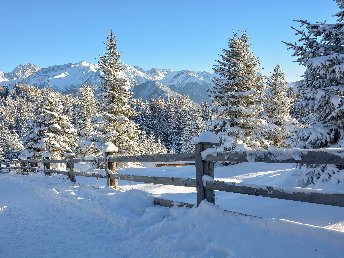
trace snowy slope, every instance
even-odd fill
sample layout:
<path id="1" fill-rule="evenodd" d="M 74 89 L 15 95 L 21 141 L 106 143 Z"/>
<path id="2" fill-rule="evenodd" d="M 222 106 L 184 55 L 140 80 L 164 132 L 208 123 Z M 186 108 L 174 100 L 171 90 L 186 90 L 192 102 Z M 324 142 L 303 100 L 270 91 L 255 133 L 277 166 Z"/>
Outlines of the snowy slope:
<path id="1" fill-rule="evenodd" d="M 61 176 L 46 177 L 42 174 L 24 176 L 11 173 L 0 175 L 0 257 L 153 257 L 305 257 L 342 257 L 344 234 L 340 233 L 278 220 L 267 220 L 228 213 L 205 202 L 198 208 L 164 208 L 153 205 L 153 197 L 142 190 L 130 190 L 136 186 L 123 181 L 122 190 L 117 191 L 103 186 L 106 181 L 85 181 L 74 185 Z M 152 185 L 145 185 L 146 189 Z M 165 191 L 169 191 L 166 185 Z"/>
<path id="2" fill-rule="evenodd" d="M 187 95 L 193 100 L 199 103 L 205 100 L 209 100 L 207 90 L 212 87 L 212 80 L 213 74 L 206 72 L 197 72 L 184 70 L 182 71 L 175 71 L 168 69 L 163 69 L 153 68 L 149 70 L 145 70 L 135 66 L 124 64 L 124 72 L 131 82 L 134 94 L 139 95 L 144 99 L 149 99 L 156 95 L 164 97 L 168 96 Z M 56 65 L 45 68 L 40 68 L 32 64 L 19 65 L 11 73 L 0 73 L 0 85 L 12 85 L 15 83 L 23 83 L 33 85 L 39 87 L 45 87 L 49 86 L 61 92 L 69 92 L 74 90 L 87 82 L 97 87 L 100 82 L 98 66 L 84 61 L 73 64 Z M 159 91 L 159 93 L 155 92 L 152 87 Z M 140 89 L 139 85 L 143 85 Z"/>
<path id="3" fill-rule="evenodd" d="M 0 257 L 167 257 L 342 257 L 344 249 L 344 208 L 243 195 L 224 193 L 216 193 L 216 201 L 221 208 L 203 202 L 199 208 L 164 208 L 153 205 L 153 196 L 191 202 L 196 200 L 194 188 L 154 185 L 120 181 L 120 191 L 105 187 L 106 181 L 93 178 L 77 177 L 77 184 L 73 184 L 62 176 L 45 177 L 42 173 L 25 176 L 12 173 L 0 175 Z M 244 163 L 228 167 L 216 167 L 215 177 L 222 180 L 258 184 L 267 184 L 294 188 L 298 172 L 289 164 Z M 193 166 L 175 168 L 171 167 L 159 168 L 132 168 L 122 169 L 120 173 L 183 177 L 195 177 L 195 170 Z M 251 214 L 255 216 L 245 216 L 231 212 L 224 212 L 223 209 Z M 76 168 L 86 170 L 84 164 L 79 164 Z"/>

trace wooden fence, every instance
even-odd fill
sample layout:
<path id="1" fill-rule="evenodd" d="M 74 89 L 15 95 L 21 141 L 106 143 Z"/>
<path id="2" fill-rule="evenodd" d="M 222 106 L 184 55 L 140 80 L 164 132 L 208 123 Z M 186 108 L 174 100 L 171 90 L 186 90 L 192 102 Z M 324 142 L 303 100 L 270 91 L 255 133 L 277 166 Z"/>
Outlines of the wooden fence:
<path id="1" fill-rule="evenodd" d="M 2 161 L 0 165 L 0 172 L 9 171 L 14 168 L 18 173 L 24 174 L 41 170 L 37 164 L 43 163 L 43 171 L 47 176 L 53 173 L 66 175 L 72 182 L 76 182 L 76 176 L 81 176 L 101 178 L 107 178 L 107 185 L 117 189 L 119 180 L 168 185 L 191 187 L 196 187 L 197 193 L 197 206 L 204 200 L 215 204 L 215 191 L 223 191 L 251 195 L 305 202 L 337 206 L 344 207 L 344 194 L 336 194 L 322 193 L 314 191 L 303 191 L 299 189 L 278 189 L 271 186 L 255 186 L 236 183 L 231 183 L 214 180 L 214 162 L 218 161 L 237 162 L 250 162 L 283 163 L 316 164 L 329 164 L 344 165 L 344 158 L 341 157 L 343 150 L 327 149 L 309 150 L 293 149 L 289 149 L 274 151 L 258 151 L 214 153 L 213 143 L 201 143 L 196 144 L 195 153 L 173 154 L 144 155 L 138 156 L 115 156 L 113 152 L 107 152 L 104 158 L 90 159 L 76 159 L 71 157 L 63 160 L 15 160 L 11 162 Z M 144 176 L 121 174 L 117 173 L 116 166 L 120 162 L 191 162 L 195 164 L 196 168 L 196 179 L 186 178 Z M 80 162 L 105 162 L 105 175 L 101 173 L 76 172 L 74 168 L 74 164 Z M 177 203 L 172 201 L 155 198 L 154 203 L 169 207 L 174 205 L 191 207 L 191 204 L 183 203 Z M 51 169 L 51 164 L 57 164 L 60 163 L 66 163 L 67 170 L 61 170 Z M 230 165 L 227 170 L 230 174 Z"/>

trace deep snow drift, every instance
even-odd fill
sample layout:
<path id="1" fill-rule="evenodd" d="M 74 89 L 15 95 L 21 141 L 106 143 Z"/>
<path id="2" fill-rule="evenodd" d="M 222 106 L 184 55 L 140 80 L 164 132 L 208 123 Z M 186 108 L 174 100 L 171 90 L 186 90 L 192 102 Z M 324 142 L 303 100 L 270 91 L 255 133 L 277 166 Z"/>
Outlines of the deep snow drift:
<path id="1" fill-rule="evenodd" d="M 40 173 L 27 176 L 17 175 L 12 172 L 0 175 L 0 257 L 342 257 L 344 233 L 324 228 L 336 224 L 336 229 L 340 230 L 344 215 L 344 208 L 254 197 L 233 195 L 228 193 L 217 193 L 217 203 L 223 208 L 253 214 L 261 217 L 244 216 L 227 212 L 220 208 L 206 203 L 197 208 L 164 208 L 153 205 L 153 195 L 160 196 L 171 199 L 192 201 L 196 198 L 194 188 L 159 186 L 121 181 L 120 191 L 104 186 L 105 180 L 78 177 L 75 185 L 62 176 L 47 177 Z M 283 181 L 288 187 L 292 187 L 294 171 L 288 165 L 282 164 L 278 169 L 274 169 L 268 164 L 257 165 L 256 173 L 245 173 L 250 164 L 242 164 L 232 168 L 231 176 L 243 182 L 250 179 L 252 182 L 274 180 L 276 186 Z M 162 174 L 172 176 L 192 177 L 194 167 L 164 168 L 125 169 L 123 173 Z M 224 168 L 216 170 L 218 177 L 223 178 L 229 172 Z M 293 220 L 299 223 L 289 222 L 284 220 Z"/>

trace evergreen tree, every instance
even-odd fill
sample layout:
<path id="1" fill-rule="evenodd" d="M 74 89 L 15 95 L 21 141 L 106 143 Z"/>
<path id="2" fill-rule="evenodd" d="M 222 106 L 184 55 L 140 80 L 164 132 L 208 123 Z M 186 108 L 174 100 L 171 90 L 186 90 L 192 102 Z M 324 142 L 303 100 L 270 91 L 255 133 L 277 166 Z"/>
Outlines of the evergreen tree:
<path id="1" fill-rule="evenodd" d="M 59 94 L 47 88 L 43 96 L 44 96 L 40 104 L 41 106 L 39 114 L 35 119 L 31 121 L 30 129 L 24 140 L 24 145 L 25 149 L 21 154 L 21 158 L 28 158 L 41 159 L 45 156 L 49 156 L 52 158 L 61 158 L 66 153 L 75 152 L 75 141 L 76 131 L 70 122 L 69 117 L 63 115 L 63 106 L 62 106 L 59 98 Z"/>
<path id="2" fill-rule="evenodd" d="M 167 153 L 167 150 L 160 140 L 155 138 L 154 134 L 152 133 L 148 135 L 147 135 L 145 131 L 141 130 L 139 132 L 139 150 L 138 154 L 145 154 L 143 155 L 156 154 Z"/>
<path id="3" fill-rule="evenodd" d="M 196 129 L 197 125 L 192 125 L 197 122 L 199 127 L 201 126 L 199 120 L 201 115 L 199 109 L 196 104 L 191 101 L 188 97 L 184 96 L 178 98 L 170 97 L 166 100 L 161 98 L 157 99 L 152 99 L 148 102 L 142 102 L 138 101 L 137 114 L 135 120 L 139 125 L 141 130 L 145 131 L 147 135 L 154 134 L 154 138 L 158 141 L 160 141 L 170 153 L 178 153 L 182 151 L 182 146 L 184 143 L 183 137 L 188 140 L 190 139 L 190 135 L 197 134 Z M 189 126 L 189 130 L 184 129 Z"/>
<path id="4" fill-rule="evenodd" d="M 211 107 L 207 102 L 203 101 L 201 104 L 200 109 L 200 115 L 203 122 L 204 120 L 205 124 L 206 125 L 207 125 L 211 118 L 211 113 L 210 115 Z"/>
<path id="5" fill-rule="evenodd" d="M 295 122 L 290 116 L 290 112 L 292 103 L 292 99 L 290 97 L 290 90 L 288 84 L 284 78 L 284 74 L 279 65 L 277 65 L 274 69 L 270 79 L 267 83 L 267 87 L 266 98 L 264 105 L 264 109 L 268 124 L 267 138 L 271 140 L 274 146 L 279 147 L 290 147 L 288 141 L 291 136 L 290 134 L 294 131 L 293 129 L 293 125 Z"/>
<path id="6" fill-rule="evenodd" d="M 111 31 L 107 39 L 106 47 L 106 51 L 104 55 L 100 57 L 99 66 L 101 73 L 101 104 L 103 113 L 104 125 L 102 129 L 102 136 L 103 142 L 110 142 L 116 145 L 119 150 L 119 154 L 135 154 L 138 147 L 138 136 L 137 125 L 130 119 L 135 115 L 135 111 L 132 106 L 132 95 L 129 89 L 129 80 L 125 76 L 123 72 L 123 68 L 120 62 L 120 53 L 117 49 L 117 43 L 115 37 Z"/>
<path id="7" fill-rule="evenodd" d="M 94 92 L 93 88 L 89 85 L 85 85 L 84 87 L 80 88 L 79 93 L 79 101 L 76 107 L 76 119 L 78 139 L 77 153 L 80 157 L 91 156 L 97 156 L 100 154 L 97 146 L 98 140 L 95 129 L 94 123 L 94 119 L 97 114 L 97 105 L 96 100 L 94 96 Z"/>
<path id="8" fill-rule="evenodd" d="M 296 103 L 296 111 L 307 127 L 299 132 L 299 147 L 306 148 L 344 147 L 344 76 L 343 70 L 344 62 L 344 0 L 336 0 L 340 10 L 336 15 L 337 19 L 336 24 L 326 24 L 325 22 L 311 23 L 305 20 L 299 20 L 300 29 L 294 28 L 297 34 L 300 38 L 298 43 L 286 43 L 293 51 L 299 63 L 305 66 L 306 70 L 301 81 L 297 84 L 299 97 Z M 341 167 L 337 167 L 335 171 L 332 166 L 323 166 L 312 169 L 307 169 L 303 174 L 302 180 L 304 184 L 312 184 L 318 182 L 336 178 L 336 174 L 340 173 Z"/>
<path id="9" fill-rule="evenodd" d="M 189 119 L 187 120 L 184 128 L 181 135 L 181 152 L 184 153 L 190 153 L 195 151 L 195 146 L 191 142 L 191 140 L 205 130 L 205 121 L 203 121 L 202 116 L 202 109 L 201 107 L 199 108 L 191 108 L 189 111 L 188 115 Z"/>
<path id="10" fill-rule="evenodd" d="M 23 148 L 22 142 L 21 141 L 17 133 L 9 130 L 8 128 L 3 125 L 0 125 L 0 158 L 4 158 L 12 160 L 13 159 L 17 158 L 20 152 Z"/>
<path id="11" fill-rule="evenodd" d="M 236 34 L 228 41 L 228 49 L 224 49 L 220 60 L 217 60 L 218 64 L 214 66 L 213 70 L 217 76 L 214 80 L 214 87 L 210 92 L 210 96 L 212 100 L 212 116 L 211 128 L 220 138 L 222 149 L 229 150 L 239 148 L 256 148 L 261 146 L 258 133 L 264 121 L 259 118 L 262 109 L 262 97 L 263 93 L 262 84 L 262 77 L 257 74 L 259 70 L 259 63 L 256 57 L 250 51 L 250 47 L 249 40 L 245 32 L 240 36 Z"/>

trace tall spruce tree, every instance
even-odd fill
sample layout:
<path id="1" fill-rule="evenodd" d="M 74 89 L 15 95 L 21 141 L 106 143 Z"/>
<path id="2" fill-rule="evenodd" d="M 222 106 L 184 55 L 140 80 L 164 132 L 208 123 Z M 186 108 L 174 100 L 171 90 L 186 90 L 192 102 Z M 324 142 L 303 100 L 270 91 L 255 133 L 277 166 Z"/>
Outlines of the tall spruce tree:
<path id="1" fill-rule="evenodd" d="M 132 95 L 128 88 L 130 88 L 129 81 L 123 72 L 123 67 L 120 61 L 121 54 L 117 49 L 117 42 L 114 35 L 111 31 L 107 39 L 106 46 L 106 51 L 103 56 L 100 57 L 99 66 L 101 73 L 101 98 L 100 102 L 102 109 L 104 121 L 104 125 L 102 129 L 102 136 L 103 142 L 110 142 L 116 145 L 119 150 L 119 154 L 135 154 L 138 147 L 138 132 L 137 125 L 130 119 L 135 115 L 135 111 L 132 106 Z"/>
<path id="2" fill-rule="evenodd" d="M 77 154 L 82 157 L 87 156 L 97 156 L 101 154 L 97 148 L 98 138 L 96 134 L 95 127 L 93 122 L 97 114 L 97 105 L 96 100 L 94 96 L 94 92 L 93 88 L 89 85 L 85 85 L 84 87 L 80 88 L 79 93 L 79 99 L 78 103 L 76 107 L 76 119 L 78 139 Z"/>
<path id="3" fill-rule="evenodd" d="M 266 137 L 270 139 L 273 145 L 277 147 L 290 147 L 290 142 L 288 138 L 292 137 L 294 130 L 295 121 L 290 116 L 290 112 L 292 103 L 292 99 L 290 96 L 290 90 L 288 84 L 284 78 L 284 74 L 279 65 L 277 65 L 274 69 L 270 79 L 267 83 L 266 95 L 266 99 L 264 103 L 264 112 L 266 116 L 268 123 L 268 129 Z"/>
<path id="4" fill-rule="evenodd" d="M 222 149 L 229 150 L 239 148 L 254 148 L 261 147 L 257 134 L 263 121 L 259 116 L 262 109 L 262 97 L 263 93 L 262 84 L 262 77 L 258 75 L 259 67 L 259 62 L 250 50 L 250 46 L 248 37 L 245 32 L 241 36 L 236 34 L 228 41 L 228 49 L 224 49 L 222 54 L 213 69 L 217 76 L 214 80 L 214 87 L 210 92 L 210 96 L 212 100 L 212 116 L 211 128 L 220 138 Z"/>
<path id="5" fill-rule="evenodd" d="M 305 20 L 299 20 L 300 29 L 293 28 L 299 37 L 299 43 L 287 43 L 288 47 L 294 51 L 293 55 L 297 57 L 297 61 L 306 68 L 303 78 L 297 85 L 298 89 L 299 97 L 296 102 L 296 111 L 307 127 L 299 132 L 299 147 L 309 148 L 344 147 L 344 60 L 344 0 L 336 0 L 340 10 L 336 15 L 337 20 L 335 24 L 329 24 L 322 22 L 312 23 Z M 331 180 L 338 182 L 341 178 L 338 174 L 343 173 L 338 166 L 334 169 L 333 166 L 320 166 L 310 169 L 306 168 L 301 181 L 306 185 Z"/>

